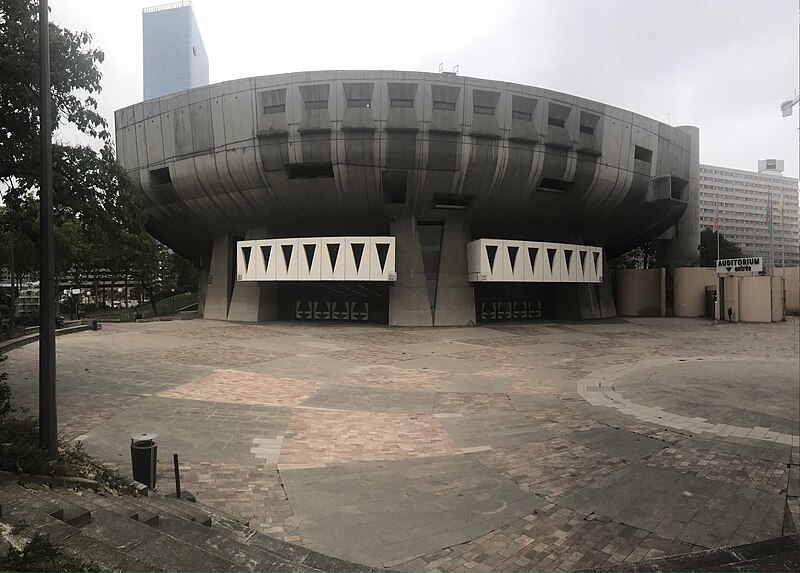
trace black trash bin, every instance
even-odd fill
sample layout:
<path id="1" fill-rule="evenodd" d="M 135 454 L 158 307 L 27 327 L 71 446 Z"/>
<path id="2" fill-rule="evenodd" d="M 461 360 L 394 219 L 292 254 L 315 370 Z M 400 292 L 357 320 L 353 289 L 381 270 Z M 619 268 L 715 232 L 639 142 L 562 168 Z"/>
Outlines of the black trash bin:
<path id="1" fill-rule="evenodd" d="M 98 321 L 97 319 L 93 319 L 91 322 L 91 326 L 93 331 L 97 331 L 98 329 Z"/>
<path id="2" fill-rule="evenodd" d="M 134 480 L 146 485 L 151 490 L 155 490 L 156 486 L 157 450 L 157 445 L 155 441 L 158 436 L 153 433 L 141 433 L 132 435 L 131 440 L 131 456 L 133 475 Z"/>

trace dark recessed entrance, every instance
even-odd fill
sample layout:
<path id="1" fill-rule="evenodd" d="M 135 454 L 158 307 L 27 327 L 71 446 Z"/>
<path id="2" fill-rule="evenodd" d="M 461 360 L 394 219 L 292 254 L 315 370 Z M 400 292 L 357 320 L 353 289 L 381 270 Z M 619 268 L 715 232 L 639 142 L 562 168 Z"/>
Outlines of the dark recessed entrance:
<path id="1" fill-rule="evenodd" d="M 389 283 L 377 282 L 327 281 L 323 282 L 292 282 L 278 283 L 278 320 L 289 320 L 335 322 L 347 322 L 388 324 L 389 296 Z"/>
<path id="2" fill-rule="evenodd" d="M 555 309 L 556 285 L 545 283 L 476 283 L 474 288 L 476 308 L 476 317 L 478 323 L 510 321 L 551 320 L 555 318 Z"/>

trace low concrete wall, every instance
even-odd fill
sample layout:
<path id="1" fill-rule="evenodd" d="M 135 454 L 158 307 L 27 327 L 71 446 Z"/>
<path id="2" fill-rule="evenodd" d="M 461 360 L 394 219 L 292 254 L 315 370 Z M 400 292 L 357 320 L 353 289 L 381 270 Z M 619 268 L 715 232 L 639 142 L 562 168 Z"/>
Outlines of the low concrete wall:
<path id="1" fill-rule="evenodd" d="M 673 273 L 674 316 L 679 317 L 701 317 L 706 316 L 705 300 L 706 294 L 706 286 L 716 286 L 718 282 L 716 269 L 703 267 L 675 267 Z"/>
<path id="2" fill-rule="evenodd" d="M 771 318 L 772 322 L 779 322 L 785 320 L 785 302 L 784 279 L 781 277 L 773 276 L 771 279 L 771 310 L 772 314 Z"/>
<path id="3" fill-rule="evenodd" d="M 616 273 L 616 308 L 619 316 L 663 316 L 665 312 L 665 269 L 618 269 Z"/>
<path id="4" fill-rule="evenodd" d="M 7 340 L 0 343 L 0 355 L 14 349 L 39 340 L 39 334 L 38 331 L 32 334 L 29 334 Z M 80 324 L 59 329 L 54 332 L 56 337 L 69 334 L 87 331 L 92 329 L 91 324 Z"/>
<path id="5" fill-rule="evenodd" d="M 739 284 L 739 320 L 746 322 L 772 322 L 771 281 L 771 277 L 765 276 L 749 276 L 747 277 L 740 277 Z"/>
<path id="6" fill-rule="evenodd" d="M 774 275 L 782 277 L 786 280 L 784 284 L 786 312 L 788 314 L 800 314 L 800 267 L 788 267 L 784 269 L 780 268 L 775 269 Z"/>

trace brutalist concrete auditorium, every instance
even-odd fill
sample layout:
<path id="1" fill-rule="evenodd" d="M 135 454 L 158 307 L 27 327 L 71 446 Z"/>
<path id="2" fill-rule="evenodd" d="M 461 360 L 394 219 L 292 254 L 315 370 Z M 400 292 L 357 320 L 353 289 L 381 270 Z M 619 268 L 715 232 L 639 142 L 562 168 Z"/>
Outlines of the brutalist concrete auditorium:
<path id="1" fill-rule="evenodd" d="M 698 236 L 699 134 L 695 126 L 674 127 L 610 105 L 530 86 L 443 74 L 389 71 L 324 71 L 248 78 L 197 88 L 132 105 L 116 112 L 118 159 L 137 185 L 149 216 L 148 232 L 200 267 L 199 312 L 206 318 L 240 321 L 299 320 L 369 322 L 405 326 L 464 325 L 500 320 L 601 318 L 616 316 L 607 260 L 649 240 L 660 239 L 662 261 L 678 266 L 697 257 Z"/>

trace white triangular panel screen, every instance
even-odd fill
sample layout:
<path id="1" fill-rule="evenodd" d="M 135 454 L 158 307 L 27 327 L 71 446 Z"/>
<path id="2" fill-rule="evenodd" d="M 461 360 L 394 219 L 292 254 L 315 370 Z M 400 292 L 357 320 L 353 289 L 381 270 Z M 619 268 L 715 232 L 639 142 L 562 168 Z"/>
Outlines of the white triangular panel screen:
<path id="1" fill-rule="evenodd" d="M 254 263 L 254 251 L 255 241 L 241 241 L 237 243 L 237 280 L 256 280 L 256 266 Z"/>
<path id="2" fill-rule="evenodd" d="M 498 282 L 566 282 L 581 283 L 602 281 L 602 272 L 598 272 L 596 264 L 602 265 L 602 248 L 585 245 L 528 241 L 478 239 L 467 244 L 468 279 L 473 282 L 483 281 Z"/>
<path id="3" fill-rule="evenodd" d="M 298 239 L 279 239 L 276 241 L 277 245 L 276 252 L 276 280 L 281 281 L 296 281 L 298 276 L 298 264 L 300 257 L 298 250 Z"/>
<path id="4" fill-rule="evenodd" d="M 379 281 L 393 280 L 396 275 L 395 268 L 395 246 L 394 237 L 370 237 L 369 249 L 370 265 L 370 280 Z"/>
<path id="5" fill-rule="evenodd" d="M 498 257 L 501 257 L 503 277 L 503 282 L 521 282 L 524 280 L 523 241 L 503 240 L 502 247 Z"/>
<path id="6" fill-rule="evenodd" d="M 326 281 L 338 281 L 345 280 L 345 237 L 323 237 L 320 239 L 321 245 L 319 256 L 321 268 L 321 280 Z"/>
<path id="7" fill-rule="evenodd" d="M 321 248 L 321 239 L 316 237 L 310 238 L 302 238 L 298 239 L 298 251 L 297 256 L 299 257 L 297 275 L 297 280 L 302 281 L 319 281 L 321 276 L 321 260 L 324 255 Z"/>
<path id="8" fill-rule="evenodd" d="M 237 242 L 237 280 L 276 281 L 396 281 L 395 254 L 395 237 L 389 236 L 342 237 L 313 237 L 270 239 Z M 312 310 L 306 309 L 301 312 L 308 313 Z"/>
<path id="9" fill-rule="evenodd" d="M 354 280 L 367 281 L 370 277 L 370 257 L 368 252 L 370 244 L 370 237 L 346 237 L 344 253 L 345 261 L 345 280 Z"/>

